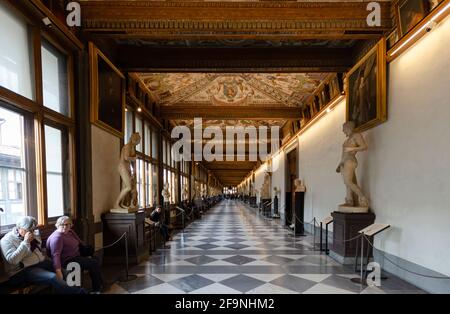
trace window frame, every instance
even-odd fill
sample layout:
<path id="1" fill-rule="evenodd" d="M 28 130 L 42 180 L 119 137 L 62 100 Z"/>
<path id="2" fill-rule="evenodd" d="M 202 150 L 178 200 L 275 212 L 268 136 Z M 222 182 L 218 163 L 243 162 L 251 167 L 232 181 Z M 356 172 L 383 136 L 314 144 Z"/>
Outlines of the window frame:
<path id="1" fill-rule="evenodd" d="M 76 209 L 77 201 L 76 185 L 77 181 L 75 140 L 76 124 L 74 70 L 74 54 L 82 48 L 82 43 L 69 44 L 56 36 L 63 33 L 54 34 L 54 30 L 45 28 L 41 20 L 27 9 L 23 9 L 24 5 L 18 2 L 14 2 L 7 0 L 6 5 L 14 14 L 18 14 L 28 26 L 30 38 L 30 57 L 32 61 L 33 72 L 32 76 L 34 92 L 34 101 L 1 86 L 0 88 L 0 97 L 1 105 L 7 109 L 27 115 L 26 123 L 27 133 L 32 134 L 28 139 L 28 145 L 24 145 L 30 158 L 26 158 L 27 168 L 33 175 L 32 180 L 27 180 L 26 193 L 28 197 L 28 202 L 34 204 L 28 207 L 28 214 L 37 218 L 39 223 L 47 227 L 49 223 L 53 223 L 53 219 L 48 219 L 47 199 L 45 147 L 45 124 L 58 128 L 63 127 L 67 130 L 67 141 L 71 175 L 69 191 L 71 208 L 70 216 L 75 220 L 77 215 Z M 43 86 L 42 57 L 41 52 L 43 39 L 45 40 L 67 58 L 67 89 L 69 116 L 64 115 L 44 106 L 43 99 Z M 72 40 L 74 36 L 67 36 Z"/>

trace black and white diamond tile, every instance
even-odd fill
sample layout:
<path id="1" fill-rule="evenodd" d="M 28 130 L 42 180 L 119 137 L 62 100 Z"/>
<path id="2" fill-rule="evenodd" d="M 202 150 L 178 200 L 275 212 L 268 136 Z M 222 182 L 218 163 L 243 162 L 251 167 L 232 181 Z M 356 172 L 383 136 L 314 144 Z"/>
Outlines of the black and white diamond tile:
<path id="1" fill-rule="evenodd" d="M 199 220 L 192 222 L 185 230 L 174 236 L 170 249 L 162 249 L 154 252 L 148 260 L 130 269 L 131 273 L 140 275 L 137 279 L 126 283 L 118 282 L 112 285 L 108 293 L 171 294 L 235 294 L 239 293 L 252 294 L 290 294 L 294 293 L 315 294 L 352 294 L 357 293 L 370 294 L 399 293 L 406 291 L 413 293 L 422 293 L 418 289 L 398 279 L 394 279 L 380 287 L 361 287 L 349 280 L 358 276 L 350 269 L 342 266 L 329 257 L 314 250 L 312 236 L 294 238 L 287 229 L 280 227 L 274 220 L 261 218 L 251 209 L 236 201 L 225 201 L 211 209 Z"/>

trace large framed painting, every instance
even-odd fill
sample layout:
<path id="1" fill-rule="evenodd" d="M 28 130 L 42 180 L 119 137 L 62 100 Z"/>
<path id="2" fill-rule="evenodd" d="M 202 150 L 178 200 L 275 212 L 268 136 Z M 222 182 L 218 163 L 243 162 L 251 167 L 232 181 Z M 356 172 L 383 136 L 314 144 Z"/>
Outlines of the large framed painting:
<path id="1" fill-rule="evenodd" d="M 428 14 L 430 6 L 429 0 L 399 0 L 397 8 L 398 23 L 401 37 L 407 33 L 416 25 Z"/>
<path id="2" fill-rule="evenodd" d="M 93 43 L 89 43 L 91 88 L 91 122 L 103 129 L 119 137 L 123 138 L 124 133 L 125 115 L 125 77 L 112 63 Z"/>
<path id="3" fill-rule="evenodd" d="M 347 100 L 346 117 L 347 121 L 354 121 L 355 125 L 357 131 L 363 131 L 373 127 L 385 121 L 387 117 L 386 106 L 386 41 L 382 39 L 348 72 L 345 78 L 346 84 L 346 94 Z"/>

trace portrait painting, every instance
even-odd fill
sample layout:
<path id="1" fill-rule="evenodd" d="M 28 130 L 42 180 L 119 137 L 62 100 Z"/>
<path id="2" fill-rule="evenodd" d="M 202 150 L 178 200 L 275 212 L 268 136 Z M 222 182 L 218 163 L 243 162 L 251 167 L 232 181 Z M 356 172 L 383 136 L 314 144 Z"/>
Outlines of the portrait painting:
<path id="1" fill-rule="evenodd" d="M 384 40 L 380 40 L 348 73 L 346 77 L 347 112 L 346 111 L 347 121 L 354 121 L 356 130 L 361 131 L 368 129 L 386 120 L 386 63 L 385 54 L 386 48 Z"/>
<path id="2" fill-rule="evenodd" d="M 429 11 L 429 7 L 430 5 L 428 0 L 404 0 L 399 2 L 398 7 L 398 19 L 400 32 L 401 36 L 405 35 L 407 33 L 425 17 Z"/>
<path id="3" fill-rule="evenodd" d="M 91 62 L 90 66 L 91 76 L 91 122 L 105 130 L 119 137 L 123 137 L 124 132 L 125 104 L 125 77 L 91 42 L 90 47 L 90 58 Z"/>
<path id="4" fill-rule="evenodd" d="M 336 74 L 331 80 L 329 85 L 330 93 L 330 99 L 334 99 L 336 97 L 341 94 L 341 89 L 338 76 Z"/>

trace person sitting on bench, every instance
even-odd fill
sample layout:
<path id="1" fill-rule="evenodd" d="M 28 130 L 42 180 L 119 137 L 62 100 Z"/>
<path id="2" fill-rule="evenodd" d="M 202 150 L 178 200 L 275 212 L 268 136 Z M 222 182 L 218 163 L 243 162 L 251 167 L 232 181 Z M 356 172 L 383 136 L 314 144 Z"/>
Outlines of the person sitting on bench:
<path id="1" fill-rule="evenodd" d="M 72 228 L 73 224 L 71 218 L 67 216 L 60 216 L 57 220 L 55 225 L 56 229 L 49 237 L 47 240 L 47 248 L 48 254 L 52 259 L 54 269 L 59 279 L 63 279 L 63 270 L 69 263 L 74 262 L 78 263 L 82 270 L 88 270 L 91 278 L 92 286 L 92 293 L 100 293 L 102 289 L 103 283 L 100 264 L 97 258 L 93 257 L 94 253 L 94 248 L 84 245 L 78 236 Z"/>
<path id="2" fill-rule="evenodd" d="M 42 252 L 41 243 L 41 239 L 37 230 L 37 222 L 35 218 L 27 216 L 21 218 L 17 221 L 16 226 L 1 239 L 1 246 L 2 256 L 5 262 L 5 270 L 9 277 L 9 283 L 13 286 L 19 286 L 36 284 L 37 285 L 50 285 L 57 294 L 84 294 L 85 290 L 81 288 L 68 286 L 66 282 L 58 277 L 54 271 L 52 263 Z"/>
<path id="3" fill-rule="evenodd" d="M 159 206 L 157 206 L 150 215 L 150 219 L 154 224 L 155 226 L 160 228 L 161 234 L 163 235 L 164 239 L 164 241 L 171 241 L 172 239 L 170 235 L 169 236 L 169 231 L 168 226 L 161 222 L 161 214 L 162 208 Z"/>

